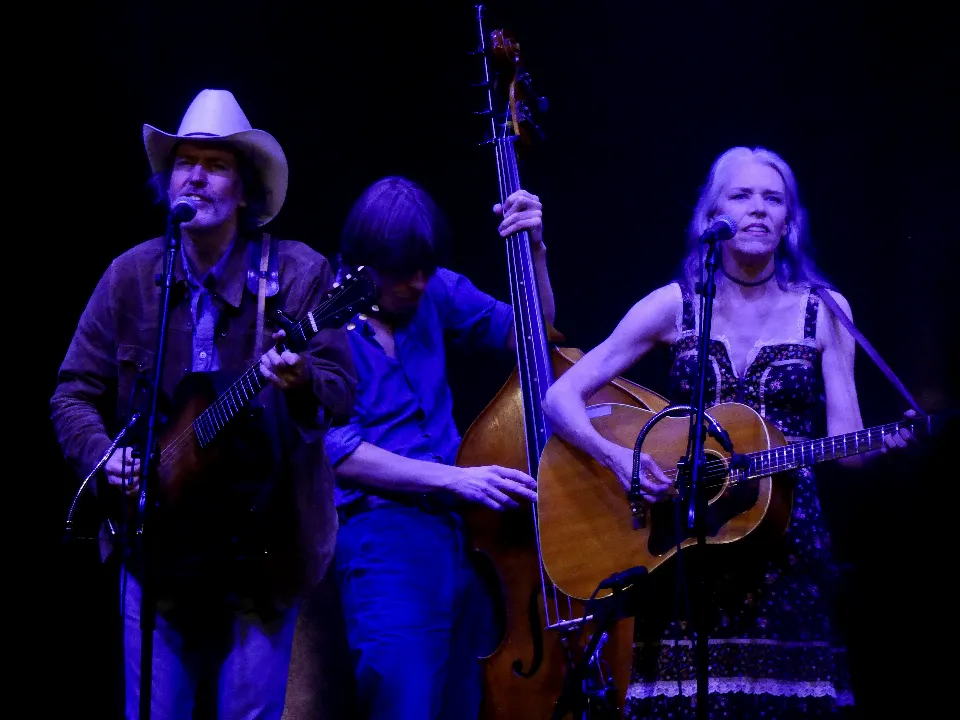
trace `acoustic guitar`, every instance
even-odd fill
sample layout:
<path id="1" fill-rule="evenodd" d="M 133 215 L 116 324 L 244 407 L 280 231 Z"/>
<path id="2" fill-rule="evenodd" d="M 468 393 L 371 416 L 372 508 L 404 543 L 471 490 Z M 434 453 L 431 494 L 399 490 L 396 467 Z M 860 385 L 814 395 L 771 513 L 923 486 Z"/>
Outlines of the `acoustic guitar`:
<path id="1" fill-rule="evenodd" d="M 636 519 L 626 492 L 614 473 L 555 434 L 547 441 L 538 466 L 538 522 L 544 568 L 559 590 L 575 598 L 588 599 L 609 577 L 642 565 L 650 573 L 680 551 L 698 542 L 686 523 L 689 471 L 683 470 L 690 425 L 689 414 L 666 416 L 650 427 L 641 447 L 669 476 L 677 479 L 677 497 L 653 504 L 641 503 Z M 699 490 L 707 495 L 705 517 L 707 545 L 729 545 L 748 538 L 762 543 L 782 535 L 791 515 L 793 488 L 787 471 L 882 448 L 884 436 L 909 427 L 914 433 L 929 432 L 944 416 L 920 416 L 841 435 L 787 444 L 782 432 L 746 404 L 722 403 L 706 410 L 728 434 L 735 452 L 731 455 L 711 436 L 705 442 L 706 459 Z M 593 427 L 605 438 L 631 450 L 654 412 L 623 404 L 603 403 L 587 407 Z M 599 598 L 610 594 L 608 590 L 596 592 Z"/>

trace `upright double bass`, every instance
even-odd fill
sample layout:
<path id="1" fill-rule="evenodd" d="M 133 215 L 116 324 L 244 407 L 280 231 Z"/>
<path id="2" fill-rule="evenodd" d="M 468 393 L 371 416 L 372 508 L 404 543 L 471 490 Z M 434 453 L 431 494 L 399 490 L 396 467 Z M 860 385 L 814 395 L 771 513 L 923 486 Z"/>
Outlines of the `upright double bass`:
<path id="1" fill-rule="evenodd" d="M 546 572 L 541 558 L 536 505 L 503 512 L 475 506 L 464 514 L 473 550 L 482 554 L 493 569 L 501 606 L 502 634 L 497 648 L 484 659 L 484 698 L 481 714 L 482 720 L 550 720 L 564 687 L 564 679 L 593 625 L 588 617 L 584 623 L 583 603 L 561 593 Z M 541 403 L 550 384 L 583 355 L 579 349 L 559 347 L 559 337 L 544 321 L 527 232 L 523 231 L 506 238 L 507 263 L 517 345 L 517 365 L 497 394 L 464 433 L 456 461 L 459 466 L 500 465 L 522 470 L 536 478 L 539 459 L 550 434 Z M 535 139 L 539 129 L 534 119 L 539 104 L 531 88 L 530 78 L 521 61 L 519 45 L 507 30 L 495 30 L 487 37 L 483 24 L 483 7 L 478 5 L 477 18 L 487 97 L 492 132 L 489 141 L 494 146 L 501 201 L 520 188 L 518 154 Z M 624 617 L 610 630 L 604 650 L 605 677 L 613 682 L 618 707 L 622 712 L 632 661 L 633 619 Z M 592 396 L 587 404 L 611 402 L 657 411 L 669 404 L 662 396 L 619 377 Z M 496 95 L 502 99 L 502 112 L 494 107 Z"/>

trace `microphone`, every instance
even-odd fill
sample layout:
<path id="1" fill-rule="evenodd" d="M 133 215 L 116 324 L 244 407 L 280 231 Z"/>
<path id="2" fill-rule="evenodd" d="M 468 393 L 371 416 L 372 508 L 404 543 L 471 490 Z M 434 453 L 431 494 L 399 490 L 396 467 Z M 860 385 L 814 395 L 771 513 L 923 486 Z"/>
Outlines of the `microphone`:
<path id="1" fill-rule="evenodd" d="M 715 219 L 707 229 L 700 235 L 699 242 L 704 243 L 715 241 L 727 240 L 731 238 L 736 234 L 738 229 L 735 221 L 726 214 Z"/>
<path id="2" fill-rule="evenodd" d="M 185 197 L 179 197 L 171 207 L 170 212 L 170 223 L 177 224 L 187 222 L 193 219 L 197 213 L 197 205 L 192 199 Z"/>
<path id="3" fill-rule="evenodd" d="M 708 413 L 704 412 L 704 415 L 707 422 L 707 428 L 708 432 L 721 446 L 725 450 L 730 453 L 734 453 L 733 443 L 727 431 L 714 419 Z"/>

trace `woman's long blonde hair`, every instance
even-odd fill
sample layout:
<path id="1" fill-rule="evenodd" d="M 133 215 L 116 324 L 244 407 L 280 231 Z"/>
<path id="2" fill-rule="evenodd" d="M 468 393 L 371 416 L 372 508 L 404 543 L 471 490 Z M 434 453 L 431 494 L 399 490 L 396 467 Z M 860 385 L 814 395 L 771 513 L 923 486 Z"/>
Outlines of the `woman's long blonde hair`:
<path id="1" fill-rule="evenodd" d="M 786 199 L 786 230 L 775 252 L 775 269 L 777 282 L 781 288 L 786 290 L 821 285 L 828 286 L 812 259 L 812 250 L 807 231 L 806 213 L 800 202 L 796 179 L 789 165 L 777 154 L 765 148 L 734 147 L 721 154 L 713 164 L 703 187 L 688 229 L 688 252 L 683 264 L 683 277 L 692 291 L 701 279 L 703 260 L 700 238 L 715 217 L 719 200 L 732 165 L 738 161 L 753 160 L 770 166 L 780 174 L 784 182 Z"/>

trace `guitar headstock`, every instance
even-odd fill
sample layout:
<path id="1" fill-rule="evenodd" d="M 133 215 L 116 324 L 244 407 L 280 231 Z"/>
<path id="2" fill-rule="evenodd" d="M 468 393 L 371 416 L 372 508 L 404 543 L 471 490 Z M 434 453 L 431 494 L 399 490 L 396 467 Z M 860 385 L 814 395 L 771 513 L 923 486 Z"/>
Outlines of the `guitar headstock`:
<path id="1" fill-rule="evenodd" d="M 513 135 L 518 139 L 517 151 L 544 139 L 538 116 L 548 108 L 547 99 L 535 92 L 531 75 L 524 65 L 519 42 L 511 31 L 506 29 L 495 29 L 487 35 L 483 26 L 483 6 L 477 6 L 477 17 L 480 45 L 477 54 L 483 57 L 484 80 L 475 85 L 486 89 L 486 108 L 476 114 L 490 116 L 491 134 L 487 142 Z"/>
<path id="2" fill-rule="evenodd" d="M 378 309 L 376 303 L 379 297 L 380 287 L 379 282 L 373 270 L 367 266 L 360 265 L 354 270 L 342 274 L 342 279 L 334 283 L 331 289 L 327 294 L 328 303 L 324 306 L 326 310 L 324 317 L 330 318 L 330 322 L 336 324 L 344 324 L 356 313 Z"/>
<path id="3" fill-rule="evenodd" d="M 321 305 L 309 312 L 303 320 L 295 323 L 278 309 L 275 314 L 275 321 L 285 329 L 286 335 L 283 345 L 297 353 L 305 350 L 310 339 L 322 329 L 342 326 L 358 313 L 378 310 L 376 305 L 380 291 L 380 284 L 373 270 L 366 266 L 359 266 L 354 270 L 344 273 L 341 280 L 335 282 Z"/>

